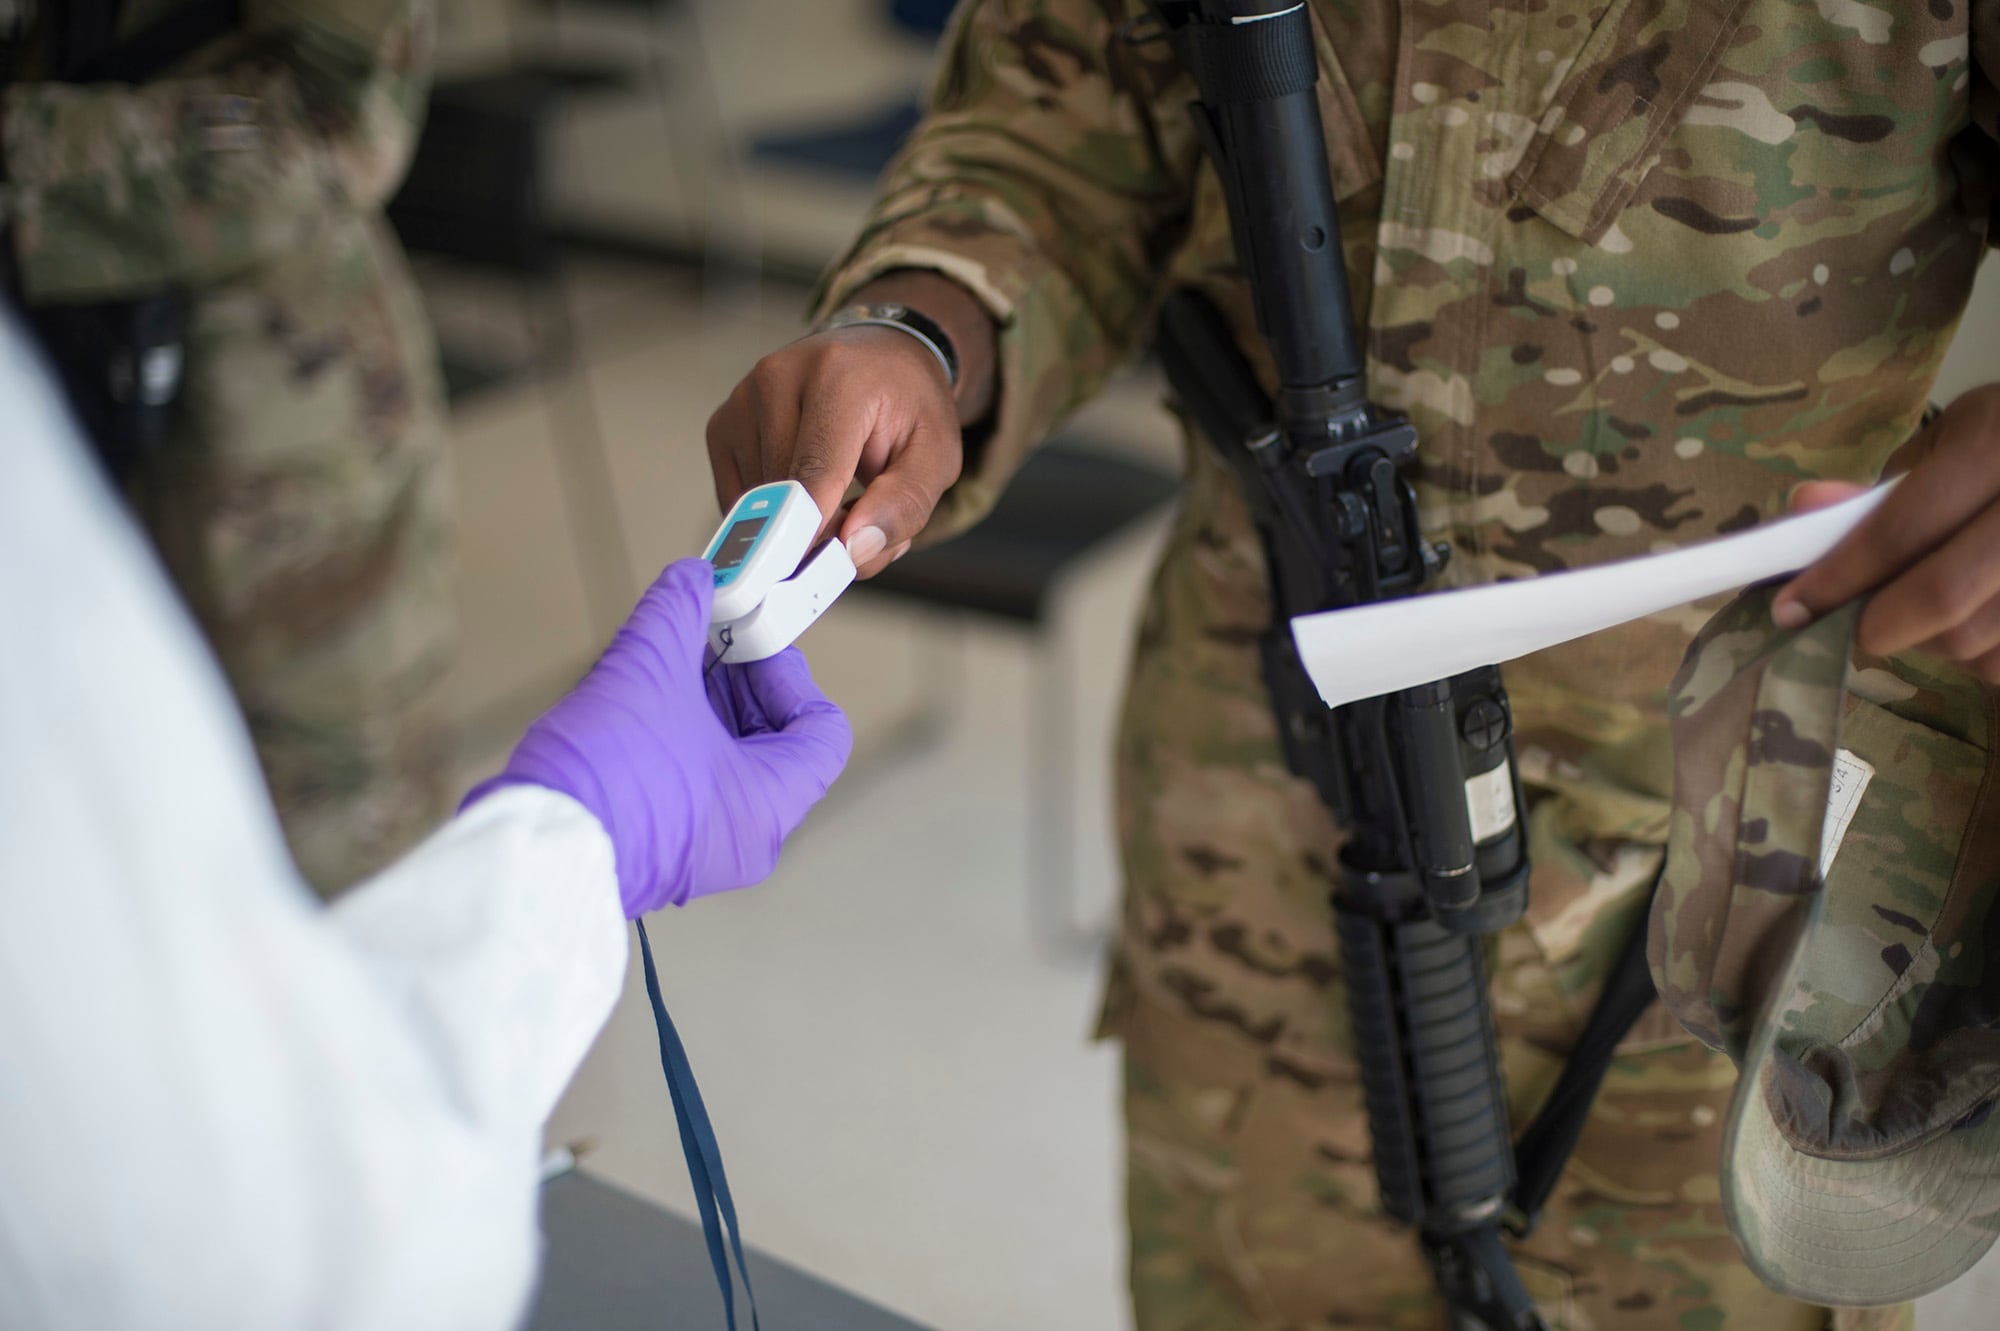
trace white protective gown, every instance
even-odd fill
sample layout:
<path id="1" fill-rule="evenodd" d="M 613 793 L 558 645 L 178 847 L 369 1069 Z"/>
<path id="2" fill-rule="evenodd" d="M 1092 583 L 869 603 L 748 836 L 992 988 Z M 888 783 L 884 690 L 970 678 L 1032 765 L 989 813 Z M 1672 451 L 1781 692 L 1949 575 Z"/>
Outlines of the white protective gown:
<path id="1" fill-rule="evenodd" d="M 537 1256 L 538 1158 L 542 1123 L 616 1001 L 627 953 L 609 838 L 580 804 L 543 789 L 511 789 L 486 800 L 329 910 L 295 874 L 226 685 L 139 536 L 107 490 L 18 331 L 0 322 L 0 1329 L 353 1328 L 509 1328 L 524 1314 Z"/>

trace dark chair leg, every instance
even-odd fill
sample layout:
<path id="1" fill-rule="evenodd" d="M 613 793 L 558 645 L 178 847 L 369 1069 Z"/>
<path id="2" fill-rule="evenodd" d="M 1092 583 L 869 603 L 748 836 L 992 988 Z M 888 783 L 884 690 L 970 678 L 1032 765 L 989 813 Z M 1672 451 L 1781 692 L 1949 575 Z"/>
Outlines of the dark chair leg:
<path id="1" fill-rule="evenodd" d="M 665 122 L 676 176 L 690 212 L 687 244 L 701 254 L 701 305 L 703 326 L 715 327 L 717 310 L 726 303 L 754 308 L 762 299 L 757 222 L 746 196 L 743 174 L 715 72 L 716 54 L 703 5 L 711 0 L 652 0 L 651 13 L 655 36 L 648 61 L 656 103 Z M 681 49 L 678 65 L 669 62 L 663 34 L 672 23 Z M 691 98 L 675 99 L 670 89 L 676 76 L 691 86 Z M 699 124 L 683 124 L 690 102 Z"/>
<path id="2" fill-rule="evenodd" d="M 877 779 L 892 770 L 900 761 L 930 752 L 948 737 L 967 691 L 965 683 L 965 616 L 957 611 L 923 617 L 940 623 L 943 631 L 932 634 L 928 621 L 919 632 L 917 646 L 919 680 L 916 706 L 867 748 L 864 759 L 850 763 L 828 794 L 821 808 L 836 807 L 865 796 Z"/>
<path id="3" fill-rule="evenodd" d="M 655 103 L 665 124 L 667 144 L 673 170 L 690 211 L 689 228 L 684 243 L 704 254 L 704 284 L 710 279 L 712 239 L 717 229 L 705 209 L 698 218 L 694 211 L 713 190 L 711 175 L 717 165 L 716 145 L 726 141 L 721 124 L 720 103 L 709 66 L 711 57 L 696 0 L 684 0 L 679 6 L 654 0 L 648 16 L 653 29 L 646 62 Z M 693 79 L 700 85 L 694 98 L 706 123 L 691 128 L 678 122 L 672 89 L 675 76 Z M 677 69 L 664 48 L 671 28 L 678 26 L 682 58 Z M 678 19 L 671 11 L 681 9 Z"/>
<path id="4" fill-rule="evenodd" d="M 1066 960 L 1093 953 L 1101 940 L 1101 929 L 1080 925 L 1076 918 L 1075 830 L 1074 683 L 1064 634 L 1046 629 L 1037 650 L 1036 683 L 1029 696 L 1033 715 L 1029 750 L 1027 830 L 1030 873 L 1028 906 L 1031 936 L 1040 949 Z"/>
<path id="5" fill-rule="evenodd" d="M 612 465 L 589 374 L 588 358 L 582 354 L 570 313 L 569 294 L 559 265 L 553 274 L 532 283 L 526 296 L 536 363 L 536 387 L 550 430 L 564 505 L 583 563 L 582 576 L 593 629 L 600 641 L 607 641 L 630 612 L 635 596 L 633 563 L 624 535 Z"/>
<path id="6" fill-rule="evenodd" d="M 917 632 L 917 671 L 916 704 L 910 713 L 895 725 L 874 752 L 871 767 L 885 769 L 899 759 L 932 750 L 948 737 L 968 693 L 965 677 L 965 616 L 960 611 L 924 616 L 925 623 Z"/>

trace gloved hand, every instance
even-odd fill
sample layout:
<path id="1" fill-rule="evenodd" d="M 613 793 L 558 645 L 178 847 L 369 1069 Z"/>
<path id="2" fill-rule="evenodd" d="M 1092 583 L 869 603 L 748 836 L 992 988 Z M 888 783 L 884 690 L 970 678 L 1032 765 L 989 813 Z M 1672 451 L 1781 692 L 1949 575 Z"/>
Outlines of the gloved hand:
<path id="1" fill-rule="evenodd" d="M 570 795 L 599 819 L 613 843 L 622 900 L 628 917 L 761 881 L 774 869 L 783 842 L 841 772 L 851 749 L 852 735 L 844 714 L 815 687 L 803 657 L 795 648 L 748 666 L 724 663 L 704 678 L 704 649 L 713 590 L 711 565 L 689 558 L 670 565 L 644 595 L 597 664 L 570 694 L 529 727 L 501 773 L 473 789 L 466 805 L 505 785 L 535 784 Z"/>

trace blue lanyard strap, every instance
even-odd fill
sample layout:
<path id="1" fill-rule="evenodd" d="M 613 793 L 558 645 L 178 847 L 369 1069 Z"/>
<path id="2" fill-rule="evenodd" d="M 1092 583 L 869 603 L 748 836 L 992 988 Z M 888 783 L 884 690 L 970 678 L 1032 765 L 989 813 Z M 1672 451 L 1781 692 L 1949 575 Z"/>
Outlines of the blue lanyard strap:
<path id="1" fill-rule="evenodd" d="M 736 1331 L 735 1294 L 723 1238 L 723 1224 L 728 1228 L 728 1251 L 733 1253 L 736 1272 L 740 1275 L 753 1331 L 761 1331 L 737 1219 L 717 1140 L 684 1048 L 665 1007 L 652 954 L 643 921 L 634 920 L 640 943 L 646 989 L 656 1022 L 662 1063 L 674 1106 L 683 1148 L 701 1218 L 703 1232 L 721 1295 L 729 1331 Z"/>

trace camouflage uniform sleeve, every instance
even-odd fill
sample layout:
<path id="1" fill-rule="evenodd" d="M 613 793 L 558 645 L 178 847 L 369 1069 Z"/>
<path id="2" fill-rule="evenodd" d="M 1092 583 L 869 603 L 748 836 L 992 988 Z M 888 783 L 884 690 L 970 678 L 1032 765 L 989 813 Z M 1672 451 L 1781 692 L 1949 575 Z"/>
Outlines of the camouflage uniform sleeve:
<path id="1" fill-rule="evenodd" d="M 113 299 L 170 286 L 201 286 L 228 279 L 299 246 L 329 216 L 379 208 L 396 188 L 409 161 L 426 94 L 432 26 L 432 0 L 249 0 L 242 31 L 211 45 L 174 74 L 142 85 L 23 84 L 7 90 L 3 106 L 8 202 L 23 289 L 30 302 Z"/>
<path id="2" fill-rule="evenodd" d="M 975 294 L 999 326 L 997 402 L 988 423 L 969 431 L 966 475 L 944 498 L 926 536 L 947 535 L 982 517 L 1025 454 L 1128 359 L 1149 328 L 1164 264 L 1187 210 L 1198 149 L 1179 109 L 1188 97 L 1159 94 L 1177 75 L 1165 45 L 1131 46 L 1120 30 L 1141 8 L 1136 0 L 963 0 L 954 16 L 929 93 L 928 113 L 888 173 L 859 240 L 822 283 L 814 317 L 823 317 L 867 282 L 892 269 L 941 272 Z"/>

